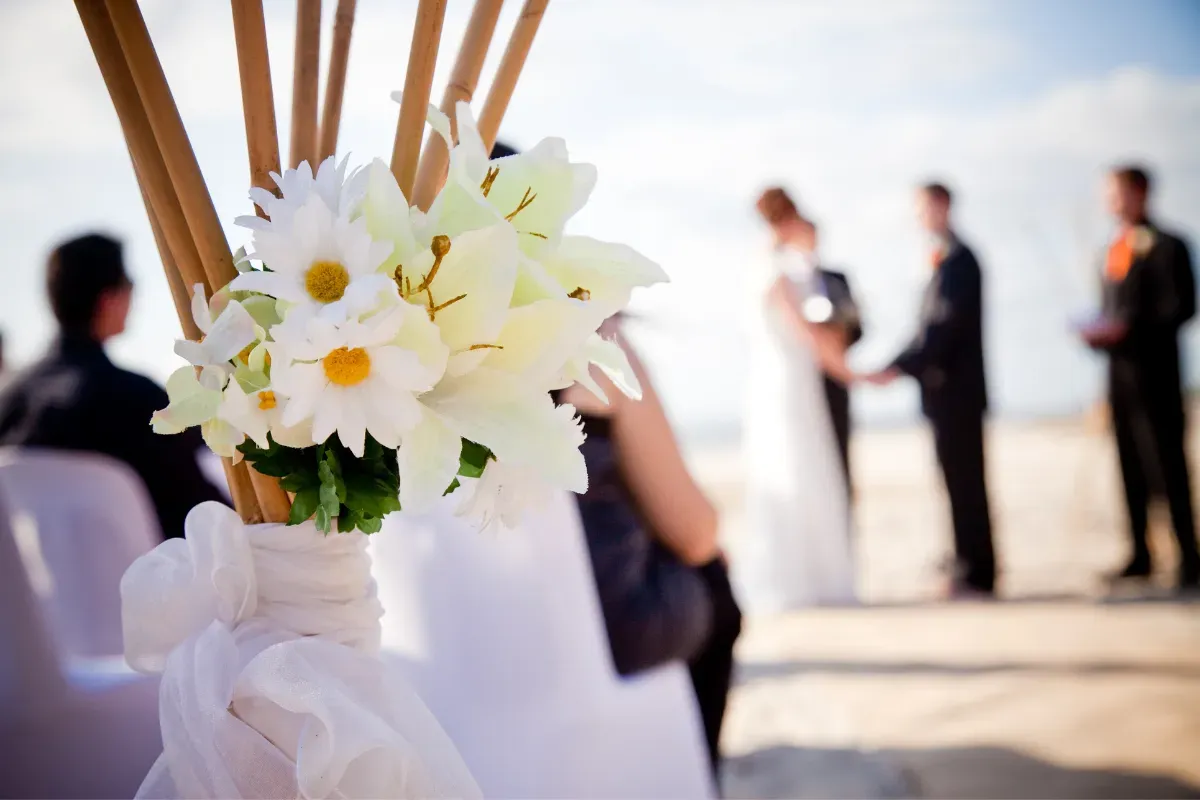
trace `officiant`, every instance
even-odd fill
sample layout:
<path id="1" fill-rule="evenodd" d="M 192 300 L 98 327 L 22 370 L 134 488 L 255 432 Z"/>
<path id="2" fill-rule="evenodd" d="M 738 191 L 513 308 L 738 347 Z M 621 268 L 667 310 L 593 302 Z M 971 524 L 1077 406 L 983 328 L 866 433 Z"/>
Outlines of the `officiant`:
<path id="1" fill-rule="evenodd" d="M 1132 550 L 1130 561 L 1113 578 L 1147 578 L 1153 570 L 1147 540 L 1147 508 L 1151 495 L 1165 495 L 1180 551 L 1179 587 L 1183 589 L 1200 587 L 1200 554 L 1197 547 L 1185 445 L 1185 413 L 1178 340 L 1181 327 L 1196 314 L 1196 286 L 1188 248 L 1180 238 L 1159 228 L 1148 216 L 1149 174 L 1137 166 L 1115 168 L 1107 182 L 1107 200 L 1118 229 L 1106 257 L 1102 286 L 1102 320 L 1082 329 L 1084 343 L 1107 354 L 1109 399 L 1127 506 Z"/>

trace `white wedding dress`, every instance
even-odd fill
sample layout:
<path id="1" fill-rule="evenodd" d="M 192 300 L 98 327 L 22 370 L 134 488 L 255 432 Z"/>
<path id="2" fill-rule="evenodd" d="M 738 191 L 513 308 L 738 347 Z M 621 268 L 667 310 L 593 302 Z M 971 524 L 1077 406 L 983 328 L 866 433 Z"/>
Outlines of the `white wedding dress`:
<path id="1" fill-rule="evenodd" d="M 855 578 L 850 548 L 848 495 L 825 397 L 821 371 L 812 350 L 794 334 L 778 311 L 767 307 L 765 294 L 781 271 L 801 296 L 811 283 L 811 269 L 798 253 L 776 252 L 773 266 L 755 281 L 754 306 L 751 310 L 750 363 L 743 443 L 746 475 L 747 523 L 745 533 L 732 554 L 731 565 L 742 608 L 750 615 L 770 614 L 818 604 L 841 604 L 855 601 Z"/>

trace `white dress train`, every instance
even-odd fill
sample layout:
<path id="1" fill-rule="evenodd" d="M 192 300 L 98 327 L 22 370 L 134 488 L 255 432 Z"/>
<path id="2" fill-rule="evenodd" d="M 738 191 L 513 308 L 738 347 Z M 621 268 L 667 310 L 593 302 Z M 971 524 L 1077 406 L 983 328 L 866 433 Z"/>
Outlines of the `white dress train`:
<path id="1" fill-rule="evenodd" d="M 480 532 L 454 516 L 455 496 L 427 515 L 394 515 L 372 539 L 374 571 L 384 605 L 383 642 L 453 740 L 486 797 L 607 798 L 704 798 L 713 794 L 700 718 L 686 669 L 676 662 L 623 680 L 613 668 L 583 532 L 574 497 L 560 492 L 544 507 L 529 512 L 518 529 Z"/>
<path id="2" fill-rule="evenodd" d="M 855 579 L 850 547 L 850 519 L 847 491 L 823 387 L 823 376 L 812 349 L 797 338 L 778 311 L 766 305 L 766 291 L 776 276 L 783 273 L 801 296 L 808 281 L 804 264 L 786 254 L 777 254 L 775 268 L 762 277 L 751 311 L 750 368 L 745 409 L 743 450 L 746 474 L 747 526 L 731 561 L 733 577 L 743 609 L 749 615 L 771 614 L 811 605 L 852 603 L 855 598 Z"/>

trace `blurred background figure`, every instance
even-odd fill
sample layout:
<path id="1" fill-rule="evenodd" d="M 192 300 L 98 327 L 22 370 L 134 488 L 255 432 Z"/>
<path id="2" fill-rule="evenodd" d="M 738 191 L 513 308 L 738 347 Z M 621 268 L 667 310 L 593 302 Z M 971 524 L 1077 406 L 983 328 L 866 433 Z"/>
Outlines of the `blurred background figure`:
<path id="1" fill-rule="evenodd" d="M 957 568 L 950 591 L 952 595 L 993 594 L 996 569 L 985 475 L 984 421 L 987 405 L 983 343 L 983 297 L 981 268 L 970 248 L 960 240 L 951 225 L 951 192 L 942 184 L 929 182 L 918 193 L 918 214 L 921 226 L 930 238 L 930 265 L 932 272 L 921 306 L 919 328 L 914 340 L 886 369 L 868 376 L 871 382 L 884 386 L 904 374 L 915 378 L 920 385 L 922 410 L 932 424 L 936 451 L 950 501 Z"/>
<path id="2" fill-rule="evenodd" d="M 577 385 L 565 391 L 561 399 L 581 409 L 587 439 L 582 447 L 589 473 L 589 489 L 578 501 L 615 667 L 624 676 L 679 659 L 688 663 L 703 723 L 714 776 L 718 771 L 720 734 L 732 678 L 734 644 L 741 632 L 741 612 L 733 595 L 723 556 L 718 546 L 718 512 L 691 477 L 651 381 L 639 359 L 620 336 L 618 320 L 610 320 L 604 332 L 622 347 L 642 388 L 642 399 L 630 400 L 597 369 L 593 374 L 608 399 L 607 405 Z"/>
<path id="3" fill-rule="evenodd" d="M 1200 587 L 1200 556 L 1197 546 L 1185 443 L 1186 428 L 1179 342 L 1180 328 L 1196 314 L 1196 286 L 1188 248 L 1180 238 L 1159 228 L 1148 216 L 1149 174 L 1138 166 L 1125 166 L 1112 170 L 1105 189 L 1109 208 L 1117 224 L 1117 233 L 1107 252 L 1104 271 L 1101 319 L 1081 330 L 1085 343 L 1108 354 L 1108 393 L 1128 515 L 1133 556 L 1114 578 L 1148 578 L 1153 571 L 1147 537 L 1148 505 L 1152 495 L 1165 495 L 1180 554 L 1178 585 L 1180 589 Z"/>
<path id="4" fill-rule="evenodd" d="M 772 252 L 768 265 L 746 267 L 754 271 L 746 282 L 754 288 L 752 317 L 755 327 L 749 354 L 750 369 L 744 425 L 744 452 L 747 475 L 747 528 L 742 546 L 734 555 L 733 567 L 741 598 L 750 614 L 773 613 L 814 604 L 849 602 L 855 597 L 855 577 L 850 555 L 847 488 L 825 382 L 830 377 L 846 382 L 850 375 L 845 363 L 847 336 L 844 328 L 825 324 L 832 319 L 830 295 L 823 293 L 815 256 L 815 231 L 783 189 L 774 188 L 762 193 L 757 206 L 772 233 Z"/>
<path id="5" fill-rule="evenodd" d="M 799 254 L 800 262 L 809 270 L 808 291 L 800 319 L 793 318 L 792 324 L 807 323 L 801 327 L 819 326 L 814 329 L 816 334 L 822 336 L 832 357 L 823 359 L 824 391 L 835 433 L 848 493 L 852 498 L 853 484 L 849 453 L 850 436 L 852 427 L 849 389 L 843 367 L 848 350 L 863 337 L 861 315 L 846 275 L 823 264 L 818 247 L 818 230 L 815 222 L 800 215 L 784 189 L 776 187 L 765 191 L 756 204 L 760 214 L 770 225 L 772 216 L 779 215 L 782 221 L 774 226 L 778 237 Z"/>
<path id="6" fill-rule="evenodd" d="M 149 379 L 114 366 L 105 354 L 104 344 L 124 331 L 132 297 L 132 284 L 126 273 L 120 242 L 101 234 L 89 234 L 61 243 L 49 256 L 46 285 L 52 310 L 59 327 L 58 336 L 41 359 L 11 380 L 0 394 L 0 446 L 22 446 L 98 452 L 128 463 L 144 482 L 156 510 L 164 538 L 182 536 L 184 517 L 193 506 L 207 500 L 223 500 L 222 493 L 202 476 L 196 457 L 203 445 L 197 429 L 169 437 L 152 433 L 149 417 L 169 403 L 165 391 Z"/>

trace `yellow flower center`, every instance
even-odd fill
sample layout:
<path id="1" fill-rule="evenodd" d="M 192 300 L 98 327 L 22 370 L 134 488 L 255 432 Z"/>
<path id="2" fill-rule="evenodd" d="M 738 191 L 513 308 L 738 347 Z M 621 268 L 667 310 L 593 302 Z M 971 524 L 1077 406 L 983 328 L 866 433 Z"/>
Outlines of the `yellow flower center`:
<path id="1" fill-rule="evenodd" d="M 333 383 L 343 386 L 354 386 L 367 378 L 370 372 L 370 358 L 365 349 L 340 347 L 330 352 L 323 360 L 323 365 L 326 376 Z"/>
<path id="2" fill-rule="evenodd" d="M 350 281 L 348 272 L 344 266 L 338 262 L 332 261 L 317 261 L 312 264 L 305 275 L 305 288 L 313 299 L 324 304 L 332 303 L 341 299 Z"/>
<path id="3" fill-rule="evenodd" d="M 269 390 L 267 391 L 262 391 L 258 393 L 259 403 L 259 410 L 270 410 L 275 408 L 277 404 L 277 400 L 274 392 Z"/>

